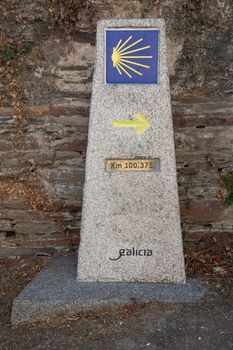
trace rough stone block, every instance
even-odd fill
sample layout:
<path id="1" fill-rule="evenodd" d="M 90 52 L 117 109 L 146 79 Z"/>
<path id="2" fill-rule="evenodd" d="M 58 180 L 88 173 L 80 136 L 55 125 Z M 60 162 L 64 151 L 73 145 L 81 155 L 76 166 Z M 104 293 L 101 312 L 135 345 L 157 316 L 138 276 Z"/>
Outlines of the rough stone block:
<path id="1" fill-rule="evenodd" d="M 93 84 L 86 167 L 85 187 L 81 233 L 81 242 L 79 250 L 78 281 L 83 282 L 99 281 L 108 282 L 112 281 L 163 282 L 184 283 L 185 279 L 177 185 L 173 133 L 167 59 L 167 53 L 164 21 L 160 19 L 137 20 L 113 20 L 101 21 L 98 26 L 97 35 L 97 59 Z M 132 36 L 136 35 L 134 30 L 143 30 L 138 46 L 133 42 L 138 39 L 131 38 L 129 33 L 128 43 L 123 50 L 127 54 L 126 47 L 128 45 L 137 52 L 132 55 L 140 55 L 145 48 L 149 48 L 145 33 L 147 29 L 159 31 L 159 51 L 154 50 L 151 56 L 155 61 L 158 53 L 158 84 L 152 84 L 149 76 L 150 83 L 146 84 L 143 78 L 143 84 L 132 84 L 131 78 L 127 79 L 127 75 L 123 69 L 121 73 L 126 84 L 106 84 L 105 73 L 105 62 L 111 62 L 111 58 L 107 56 L 105 43 L 106 31 L 113 29 L 118 33 L 122 30 L 132 30 Z M 145 159 L 149 158 L 159 159 L 160 167 L 157 171 L 106 171 L 105 164 L 107 159 Z M 121 128 L 114 127 L 119 125 L 118 120 L 131 124 L 138 114 L 143 115 L 147 128 L 144 132 L 127 127 Z M 145 67 L 134 66 L 144 74 Z M 114 46 L 117 42 L 112 44 L 111 49 L 114 53 Z M 133 77 L 134 71 L 128 70 Z"/>
<path id="2" fill-rule="evenodd" d="M 198 280 L 189 280 L 185 285 L 181 284 L 162 284 L 140 283 L 77 283 L 76 278 L 76 273 L 77 261 L 76 257 L 60 257 L 53 258 L 49 265 L 42 270 L 32 281 L 29 285 L 25 287 L 19 295 L 14 300 L 12 310 L 12 323 L 16 324 L 48 319 L 50 317 L 59 317 L 73 316 L 80 312 L 87 311 L 101 310 L 105 307 L 110 308 L 117 306 L 128 305 L 132 304 L 133 300 L 144 302 L 158 301 L 161 302 L 188 302 L 192 303 L 197 302 L 203 298 L 208 291 L 207 287 Z"/>

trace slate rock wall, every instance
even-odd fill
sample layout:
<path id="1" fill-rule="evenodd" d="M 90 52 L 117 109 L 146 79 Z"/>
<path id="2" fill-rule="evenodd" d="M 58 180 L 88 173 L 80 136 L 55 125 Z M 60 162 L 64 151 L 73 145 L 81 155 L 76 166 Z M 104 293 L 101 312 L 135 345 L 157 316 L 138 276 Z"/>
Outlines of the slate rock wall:
<path id="1" fill-rule="evenodd" d="M 224 178 L 230 178 L 233 166 L 232 154 L 233 142 L 233 58 L 232 53 L 233 5 L 231 0 L 165 0 L 161 1 L 119 0 L 74 1 L 50 0 L 24 1 L 10 0 L 5 4 L 0 4 L 0 89 L 1 93 L 0 124 L 0 256 L 13 251 L 24 253 L 45 248 L 57 249 L 77 246 L 79 241 L 80 218 L 82 203 L 82 191 L 85 173 L 85 156 L 95 48 L 95 32 L 97 20 L 104 18 L 139 18 L 162 17 L 166 20 L 167 28 L 172 105 L 175 136 L 179 191 L 183 230 L 189 239 L 195 239 L 206 232 L 233 232 L 233 207 L 224 201 L 230 196 L 230 188 L 224 185 Z"/>

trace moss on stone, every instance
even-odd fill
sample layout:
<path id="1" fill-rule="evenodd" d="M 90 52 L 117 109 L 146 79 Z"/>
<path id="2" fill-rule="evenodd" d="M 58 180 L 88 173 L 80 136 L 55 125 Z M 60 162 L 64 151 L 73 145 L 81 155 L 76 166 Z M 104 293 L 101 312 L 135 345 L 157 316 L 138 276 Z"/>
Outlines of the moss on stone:
<path id="1" fill-rule="evenodd" d="M 228 192 L 228 196 L 225 200 L 226 203 L 230 205 L 233 204 L 233 172 L 230 172 L 230 173 L 222 177 L 222 179 L 225 185 Z"/>

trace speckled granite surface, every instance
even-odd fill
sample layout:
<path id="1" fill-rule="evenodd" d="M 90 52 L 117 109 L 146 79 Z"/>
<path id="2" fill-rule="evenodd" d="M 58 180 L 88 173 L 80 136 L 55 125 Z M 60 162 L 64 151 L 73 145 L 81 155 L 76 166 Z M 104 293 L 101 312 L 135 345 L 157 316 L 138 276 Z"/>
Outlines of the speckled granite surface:
<path id="1" fill-rule="evenodd" d="M 12 324 L 27 322 L 33 322 L 39 320 L 44 320 L 50 317 L 60 317 L 74 315 L 82 311 L 100 310 L 105 307 L 111 308 L 111 307 L 124 304 L 130 304 L 135 300 L 139 301 L 179 302 L 188 302 L 192 303 L 200 301 L 207 293 L 208 289 L 202 283 L 197 280 L 188 280 L 186 284 L 137 283 L 122 283 L 100 282 L 82 283 L 76 281 L 77 257 L 64 257 L 52 258 L 48 266 L 43 269 L 32 281 L 29 285 L 25 287 L 19 295 L 14 299 L 12 311 Z"/>
<path id="2" fill-rule="evenodd" d="M 94 76 L 89 130 L 84 197 L 82 213 L 81 242 L 79 252 L 78 280 L 84 282 L 98 281 L 127 282 L 185 282 L 185 275 L 183 257 L 177 185 L 174 147 L 167 59 L 165 29 L 165 22 L 161 19 L 111 20 L 100 21 L 98 25 L 97 38 L 96 66 Z M 159 84 L 127 85 L 105 84 L 105 32 L 106 28 L 147 28 L 159 30 Z M 105 172 L 105 159 L 136 158 L 140 157 L 159 158 L 161 165 L 160 172 Z M 142 113 L 150 122 L 150 128 L 140 135 L 135 135 L 135 130 L 128 128 L 112 128 L 112 121 L 121 119 L 130 120 L 138 113 Z M 151 251 L 151 255 L 143 254 L 135 254 L 140 251 Z M 119 255 L 121 250 L 125 250 L 125 255 L 114 261 Z"/>

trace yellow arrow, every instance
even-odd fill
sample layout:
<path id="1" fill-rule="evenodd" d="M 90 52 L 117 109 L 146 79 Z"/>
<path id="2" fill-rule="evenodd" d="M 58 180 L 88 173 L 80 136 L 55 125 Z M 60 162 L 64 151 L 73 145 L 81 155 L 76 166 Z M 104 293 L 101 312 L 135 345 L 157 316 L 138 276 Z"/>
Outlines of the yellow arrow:
<path id="1" fill-rule="evenodd" d="M 121 128 L 125 127 L 130 128 L 134 128 L 136 129 L 135 133 L 138 135 L 143 134 L 146 129 L 150 127 L 150 122 L 143 114 L 139 113 L 135 116 L 135 119 L 137 120 L 117 120 L 112 122 L 112 126 L 114 127 Z"/>

